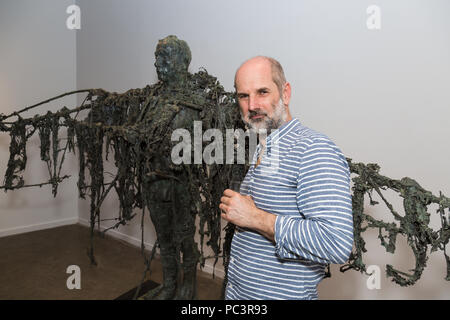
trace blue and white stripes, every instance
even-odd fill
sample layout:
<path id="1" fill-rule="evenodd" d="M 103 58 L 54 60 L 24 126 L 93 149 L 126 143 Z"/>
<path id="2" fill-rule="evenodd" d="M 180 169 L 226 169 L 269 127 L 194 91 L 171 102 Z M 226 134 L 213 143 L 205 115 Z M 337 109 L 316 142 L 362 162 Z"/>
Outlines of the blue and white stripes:
<path id="1" fill-rule="evenodd" d="M 302 126 L 297 119 L 293 119 L 268 137 L 260 165 L 256 169 L 252 164 L 241 186 L 240 194 L 251 195 L 257 207 L 263 210 L 277 215 L 275 226 L 275 244 L 255 231 L 237 228 L 232 242 L 231 255 L 228 273 L 227 299 L 317 299 L 317 285 L 323 279 L 325 266 L 330 263 L 343 264 L 348 259 L 353 243 L 353 229 L 352 206 L 350 190 L 350 175 L 346 159 L 337 146 L 324 135 Z M 258 146 L 257 153 L 262 149 Z"/>

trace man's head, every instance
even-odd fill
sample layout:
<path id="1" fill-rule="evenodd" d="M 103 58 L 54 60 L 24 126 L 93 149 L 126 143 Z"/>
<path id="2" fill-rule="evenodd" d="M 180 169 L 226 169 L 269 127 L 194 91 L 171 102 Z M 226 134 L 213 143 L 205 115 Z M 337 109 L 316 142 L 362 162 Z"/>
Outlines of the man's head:
<path id="1" fill-rule="evenodd" d="M 269 130 L 276 129 L 286 122 L 292 119 L 288 108 L 290 100 L 291 92 L 290 84 L 286 81 L 283 70 L 279 62 L 272 58 L 260 56 L 258 56 L 245 61 L 237 71 L 235 77 L 235 87 L 238 100 L 243 121 L 252 128 L 256 130 L 264 129 Z"/>
<path id="2" fill-rule="evenodd" d="M 167 83 L 174 82 L 179 82 L 180 79 L 185 79 L 191 59 L 191 52 L 186 42 L 177 38 L 176 36 L 171 35 L 163 39 L 159 40 L 155 53 L 155 67 L 156 67 L 159 80 Z"/>

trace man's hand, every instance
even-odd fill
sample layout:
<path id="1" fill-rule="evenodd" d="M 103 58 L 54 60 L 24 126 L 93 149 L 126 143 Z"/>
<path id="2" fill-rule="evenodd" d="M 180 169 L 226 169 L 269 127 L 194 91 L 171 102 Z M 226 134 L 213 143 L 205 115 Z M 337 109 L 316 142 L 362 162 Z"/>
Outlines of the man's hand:
<path id="1" fill-rule="evenodd" d="M 226 189 L 223 194 L 219 207 L 222 211 L 222 218 L 242 228 L 248 228 L 256 231 L 272 241 L 274 240 L 274 230 L 276 215 L 264 211 L 257 208 L 251 196 L 243 196 L 232 190 Z"/>

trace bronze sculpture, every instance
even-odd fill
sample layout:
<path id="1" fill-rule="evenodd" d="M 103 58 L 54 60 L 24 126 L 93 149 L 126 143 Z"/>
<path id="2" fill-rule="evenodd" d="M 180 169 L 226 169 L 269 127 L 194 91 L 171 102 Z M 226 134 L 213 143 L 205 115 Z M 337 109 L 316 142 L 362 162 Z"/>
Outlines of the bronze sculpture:
<path id="1" fill-rule="evenodd" d="M 146 190 L 144 200 L 149 209 L 151 217 L 157 233 L 160 249 L 164 277 L 162 285 L 148 293 L 144 298 L 170 299 L 174 297 L 178 299 L 191 299 L 195 298 L 196 278 L 196 272 L 200 254 L 194 241 L 195 229 L 195 219 L 198 203 L 191 198 L 190 183 L 197 175 L 194 168 L 188 165 L 176 165 L 171 160 L 168 151 L 173 149 L 173 144 L 168 133 L 160 143 L 165 146 L 171 146 L 165 153 L 157 152 L 150 160 L 149 172 L 145 173 L 144 188 Z M 141 121 L 146 129 L 156 131 L 162 128 L 171 131 L 181 128 L 194 132 L 194 122 L 202 120 L 202 112 L 207 114 L 206 108 L 211 108 L 211 103 L 203 90 L 195 89 L 195 82 L 188 72 L 188 67 L 191 60 L 191 52 L 186 42 L 178 39 L 174 36 L 169 36 L 158 43 L 155 54 L 156 60 L 155 65 L 161 85 L 155 96 L 159 97 L 152 109 L 143 116 Z M 198 108 L 182 106 L 179 111 L 176 103 L 180 96 L 185 101 L 196 103 Z M 182 275 L 176 296 L 179 260 L 182 256 Z"/>

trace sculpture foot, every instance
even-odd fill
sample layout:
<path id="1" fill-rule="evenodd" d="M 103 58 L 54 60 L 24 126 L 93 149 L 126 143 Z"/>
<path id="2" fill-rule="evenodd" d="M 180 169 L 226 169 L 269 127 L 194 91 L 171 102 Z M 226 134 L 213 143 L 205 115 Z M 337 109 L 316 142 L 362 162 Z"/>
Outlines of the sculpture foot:
<path id="1" fill-rule="evenodd" d="M 174 298 L 176 289 L 175 286 L 166 286 L 162 284 L 146 293 L 143 297 L 144 300 L 170 300 Z"/>
<path id="2" fill-rule="evenodd" d="M 175 297 L 175 300 L 191 300 L 196 299 L 196 268 L 196 264 L 192 266 L 184 269 L 184 276 L 183 283 L 181 287 L 178 291 Z"/>
<path id="3" fill-rule="evenodd" d="M 194 300 L 196 297 L 195 291 L 195 287 L 193 286 L 183 286 L 178 292 L 175 297 L 174 299 L 177 300 Z"/>

